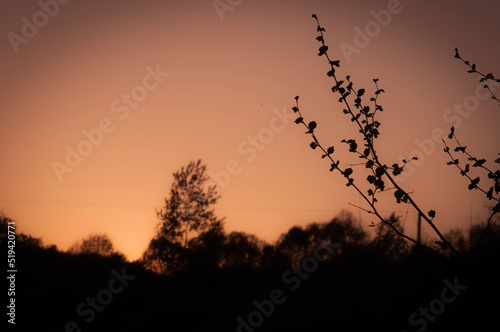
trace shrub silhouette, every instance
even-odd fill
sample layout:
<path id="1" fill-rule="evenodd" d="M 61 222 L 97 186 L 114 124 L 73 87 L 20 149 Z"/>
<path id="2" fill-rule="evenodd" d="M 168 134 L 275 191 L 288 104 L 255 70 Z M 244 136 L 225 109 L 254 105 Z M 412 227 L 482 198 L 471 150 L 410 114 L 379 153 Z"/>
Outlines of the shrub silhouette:
<path id="1" fill-rule="evenodd" d="M 110 238 L 105 234 L 91 234 L 79 241 L 76 241 L 68 250 L 69 253 L 74 254 L 83 254 L 90 255 L 94 254 L 106 257 L 113 255 L 122 255 L 115 251 L 114 247 Z"/>

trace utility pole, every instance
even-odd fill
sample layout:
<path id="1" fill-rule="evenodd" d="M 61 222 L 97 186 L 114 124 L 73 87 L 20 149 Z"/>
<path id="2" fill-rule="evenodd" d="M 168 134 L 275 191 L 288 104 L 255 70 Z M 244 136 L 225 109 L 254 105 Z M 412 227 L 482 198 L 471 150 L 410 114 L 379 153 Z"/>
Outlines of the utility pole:
<path id="1" fill-rule="evenodd" d="M 417 242 L 419 246 L 421 243 L 421 214 L 419 213 L 418 217 L 417 234 Z"/>

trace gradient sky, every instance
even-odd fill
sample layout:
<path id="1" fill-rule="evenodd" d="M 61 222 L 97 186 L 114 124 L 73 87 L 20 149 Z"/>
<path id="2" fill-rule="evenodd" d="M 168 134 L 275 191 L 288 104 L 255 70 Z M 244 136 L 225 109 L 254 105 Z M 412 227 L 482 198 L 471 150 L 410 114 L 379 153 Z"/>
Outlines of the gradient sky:
<path id="1" fill-rule="evenodd" d="M 4 41 L 0 44 L 2 107 L 0 111 L 0 210 L 18 223 L 18 230 L 40 238 L 64 250 L 88 233 L 108 233 L 116 248 L 133 260 L 141 256 L 158 224 L 155 211 L 161 207 L 172 183 L 172 173 L 190 161 L 202 158 L 212 175 L 238 164 L 238 172 L 220 190 L 221 197 L 216 210 L 220 217 L 226 216 L 226 230 L 248 232 L 271 242 L 294 225 L 328 221 L 344 208 L 360 214 L 347 203 L 359 204 L 359 198 L 338 173 L 330 174 L 328 162 L 309 147 L 310 140 L 303 128 L 275 117 L 292 107 L 298 93 L 305 119 L 318 121 L 318 135 L 326 145 L 335 144 L 340 160 L 357 163 L 339 142 L 342 138 L 356 138 L 356 131 L 332 94 L 326 60 L 317 56 L 316 25 L 310 14 L 316 13 L 325 29 L 331 57 L 341 60 L 341 75 L 350 74 L 357 87 L 366 87 L 368 95 L 374 91 L 372 78 L 378 77 L 385 92 L 379 99 L 385 110 L 380 116 L 382 135 L 377 144 L 384 162 L 390 165 L 416 151 L 428 150 L 403 184 L 426 211 L 437 210 L 436 224 L 445 230 L 451 227 L 466 228 L 487 212 L 481 193 L 467 191 L 468 182 L 449 166 L 441 145 L 427 143 L 422 149 L 416 142 L 429 141 L 435 128 L 447 132 L 453 123 L 461 140 L 476 155 L 492 161 L 498 151 L 500 107 L 488 98 L 470 111 L 455 113 L 452 106 L 473 100 L 478 82 L 453 55 L 455 46 L 482 71 L 500 74 L 500 2 L 403 0 L 387 25 L 372 33 L 369 41 L 347 59 L 340 46 L 355 45 L 356 32 L 375 23 L 372 11 L 386 10 L 391 1 L 272 1 L 234 0 L 230 10 L 218 14 L 212 1 L 120 1 L 74 0 L 61 6 L 45 23 L 38 1 L 3 0 L 0 9 L 0 28 Z M 54 162 L 65 163 L 67 145 L 74 149 L 86 138 L 82 132 L 99 128 L 103 120 L 113 127 L 71 173 L 64 173 L 60 182 L 52 166 Z M 381 209 L 388 216 L 392 210 L 405 217 L 408 230 L 413 232 L 416 216 L 407 205 L 396 205 L 391 191 Z M 150 91 L 132 108 L 121 101 L 122 95 L 141 92 L 145 76 L 154 69 L 169 73 L 156 81 L 146 78 Z M 37 32 L 16 46 L 9 40 L 15 34 L 22 37 L 24 18 L 33 23 L 33 16 L 41 22 Z M 372 220 L 369 215 L 361 214 L 364 227 Z M 251 147 L 254 136 L 260 150 Z"/>

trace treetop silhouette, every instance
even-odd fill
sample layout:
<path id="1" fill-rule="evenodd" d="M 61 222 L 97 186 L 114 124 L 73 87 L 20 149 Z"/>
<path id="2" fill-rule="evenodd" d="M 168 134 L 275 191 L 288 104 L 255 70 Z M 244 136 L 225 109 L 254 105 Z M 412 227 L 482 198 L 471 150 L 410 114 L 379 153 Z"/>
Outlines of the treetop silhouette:
<path id="1" fill-rule="evenodd" d="M 172 271 L 185 269 L 186 265 L 186 257 L 201 235 L 212 230 L 222 228 L 223 220 L 216 217 L 214 213 L 213 206 L 220 197 L 217 192 L 216 186 L 205 186 L 206 182 L 209 178 L 206 172 L 206 166 L 200 160 L 189 164 L 173 174 L 174 179 L 170 191 L 170 196 L 165 199 L 165 206 L 156 213 L 161 222 L 157 225 L 156 233 L 143 257 L 148 267 L 154 270 L 164 272 L 168 270 Z"/>

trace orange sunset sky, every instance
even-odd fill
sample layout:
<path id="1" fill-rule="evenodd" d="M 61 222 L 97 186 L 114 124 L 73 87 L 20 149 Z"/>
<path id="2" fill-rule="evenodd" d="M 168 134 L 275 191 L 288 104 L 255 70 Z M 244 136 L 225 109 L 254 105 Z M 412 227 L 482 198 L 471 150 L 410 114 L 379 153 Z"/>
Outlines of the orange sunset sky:
<path id="1" fill-rule="evenodd" d="M 359 197 L 338 173 L 329 173 L 329 163 L 309 147 L 310 140 L 288 115 L 298 93 L 304 118 L 318 122 L 317 134 L 326 145 L 335 145 L 337 157 L 345 163 L 357 163 L 340 139 L 360 137 L 332 93 L 326 60 L 318 55 L 316 24 L 310 14 L 316 13 L 325 29 L 331 57 L 341 60 L 340 75 L 350 74 L 357 87 L 366 87 L 368 96 L 374 92 L 372 78 L 378 77 L 380 86 L 387 92 L 378 99 L 385 111 L 379 115 L 381 136 L 377 144 L 382 159 L 389 166 L 414 153 L 421 158 L 401 181 L 425 211 L 436 209 L 436 224 L 445 231 L 452 227 L 465 228 L 487 214 L 483 194 L 467 190 L 468 181 L 448 165 L 440 143 L 430 143 L 434 134 L 443 135 L 454 124 L 461 141 L 476 155 L 492 162 L 498 152 L 500 107 L 478 87 L 478 81 L 453 54 L 457 46 L 463 57 L 476 63 L 480 71 L 500 75 L 500 3 L 491 1 L 433 1 L 429 0 L 375 1 L 284 1 L 278 0 L 164 1 L 24 1 L 6 0 L 1 3 L 0 85 L 2 96 L 0 115 L 0 211 L 15 220 L 19 231 L 39 237 L 63 250 L 89 233 L 108 233 L 116 248 L 130 259 L 139 258 L 153 235 L 158 220 L 155 210 L 161 208 L 172 184 L 172 173 L 192 160 L 203 159 L 211 175 L 217 175 L 221 197 L 216 208 L 217 216 L 226 217 L 226 230 L 252 233 L 272 243 L 292 226 L 328 221 L 344 208 L 353 212 L 367 229 L 372 218 L 347 204 L 359 204 Z M 414 234 L 416 215 L 407 205 L 397 205 L 391 192 L 387 193 L 380 208 L 386 216 L 393 211 L 406 218 L 407 231 Z M 86 156 L 70 159 L 74 168 L 67 164 L 68 148 L 84 151 Z M 54 165 L 66 165 L 72 172 L 55 171 Z M 92 133 L 95 144 L 85 143 L 85 133 Z M 235 175 L 224 177 L 221 172 L 229 167 Z M 370 36 L 358 37 L 368 27 Z M 51 15 L 40 13 L 44 5 Z"/>

